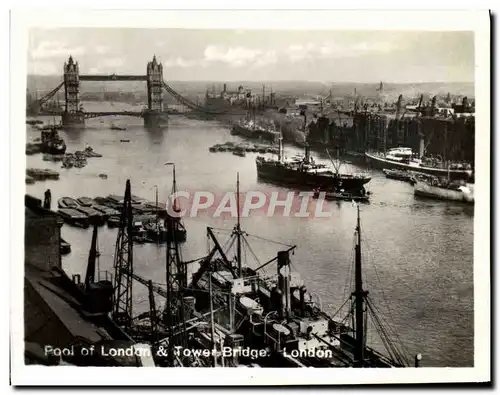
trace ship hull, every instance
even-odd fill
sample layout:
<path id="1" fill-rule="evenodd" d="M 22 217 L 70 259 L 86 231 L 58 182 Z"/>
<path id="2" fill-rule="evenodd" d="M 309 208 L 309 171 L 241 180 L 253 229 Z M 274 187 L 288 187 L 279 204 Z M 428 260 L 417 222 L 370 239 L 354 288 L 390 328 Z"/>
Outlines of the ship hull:
<path id="1" fill-rule="evenodd" d="M 449 170 L 441 168 L 434 168 L 421 166 L 393 161 L 365 152 L 365 158 L 367 163 L 373 168 L 382 170 L 385 169 L 392 169 L 412 171 L 435 176 L 447 178 L 449 173 L 449 178 L 452 180 L 462 180 L 471 178 L 471 170 Z"/>
<path id="2" fill-rule="evenodd" d="M 245 137 L 251 139 L 260 139 L 268 141 L 273 142 L 277 140 L 279 136 L 279 134 L 264 130 L 254 129 L 246 127 L 237 124 L 233 126 L 231 133 L 233 135 L 237 135 Z"/>
<path id="3" fill-rule="evenodd" d="M 314 188 L 319 188 L 323 190 L 334 190 L 340 188 L 349 191 L 361 191 L 364 187 L 371 179 L 370 177 L 351 177 L 348 175 L 341 175 L 337 177 L 321 174 L 315 174 L 289 168 L 282 166 L 277 166 L 272 163 L 257 162 L 257 173 L 259 178 L 280 183 L 294 186 Z"/>
<path id="4" fill-rule="evenodd" d="M 414 195 L 416 196 L 434 199 L 442 200 L 457 201 L 472 204 L 474 203 L 474 193 L 472 187 L 470 192 L 466 192 L 458 190 L 453 190 L 431 185 L 425 182 L 420 181 L 416 181 L 414 188 Z"/>

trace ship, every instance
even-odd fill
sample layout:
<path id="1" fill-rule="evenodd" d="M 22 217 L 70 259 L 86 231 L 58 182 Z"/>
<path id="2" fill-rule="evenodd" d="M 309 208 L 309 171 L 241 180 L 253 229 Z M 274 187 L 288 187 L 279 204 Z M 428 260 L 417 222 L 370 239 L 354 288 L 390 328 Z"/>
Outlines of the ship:
<path id="1" fill-rule="evenodd" d="M 413 152 L 411 148 L 404 147 L 390 148 L 386 153 L 372 152 L 365 152 L 365 156 L 367 161 L 373 168 L 386 169 L 407 170 L 439 177 L 448 177 L 448 172 L 450 179 L 455 180 L 463 179 L 467 180 L 473 178 L 473 170 L 471 165 L 467 163 L 447 163 L 444 161 L 433 160 L 420 157 Z"/>
<path id="2" fill-rule="evenodd" d="M 376 313 L 377 311 L 363 286 L 362 267 L 360 212 L 358 205 L 355 245 L 354 290 L 344 305 L 351 304 L 346 317 L 336 319 L 328 314 L 315 302 L 298 274 L 292 272 L 291 255 L 297 246 L 284 245 L 275 257 L 254 269 L 242 263 L 242 246 L 251 246 L 247 240 L 249 235 L 241 229 L 239 215 L 230 239 L 225 244 L 216 238 L 214 229 L 207 227 L 208 238 L 214 245 L 207 257 L 201 261 L 199 270 L 195 272 L 188 288 L 194 294 L 196 311 L 203 315 L 210 314 L 212 327 L 216 324 L 223 327 L 213 347 L 217 349 L 230 341 L 233 346 L 264 351 L 251 359 L 261 367 L 406 367 L 411 365 L 406 352 L 392 340 Z M 367 337 L 368 315 L 372 317 L 375 327 L 387 349 L 387 355 L 368 346 L 366 341 Z M 236 246 L 236 253 L 234 258 L 229 255 L 230 251 L 222 249 L 223 245 Z M 276 262 L 274 276 L 261 270 Z M 239 214 L 239 186 L 237 200 Z M 212 331 L 212 340 L 216 339 Z"/>
<path id="3" fill-rule="evenodd" d="M 55 126 L 51 126 L 51 128 L 47 130 L 41 130 L 41 139 L 42 139 L 40 147 L 42 153 L 57 155 L 64 154 L 66 151 L 66 145 L 63 139 L 59 135 Z"/>
<path id="4" fill-rule="evenodd" d="M 253 119 L 245 119 L 233 125 L 231 132 L 232 135 L 238 135 L 246 138 L 253 139 L 257 139 L 267 141 L 273 143 L 277 141 L 280 135 L 274 128 L 273 126 L 260 124 Z"/>
<path id="5" fill-rule="evenodd" d="M 127 127 L 115 125 L 113 122 L 110 126 L 110 129 L 113 130 L 118 130 L 122 131 L 127 129 L 125 128 Z"/>
<path id="6" fill-rule="evenodd" d="M 407 182 L 413 185 L 415 184 L 415 177 L 413 173 L 409 171 L 405 170 L 391 169 L 385 169 L 385 168 L 381 171 L 385 174 L 386 178 Z"/>
<path id="7" fill-rule="evenodd" d="M 333 169 L 324 164 L 316 163 L 310 155 L 310 149 L 308 144 L 305 144 L 305 152 L 304 156 L 299 155 L 294 157 L 290 160 L 283 160 L 282 150 L 283 146 L 281 138 L 280 141 L 280 152 L 277 159 L 269 158 L 258 156 L 256 160 L 257 171 L 258 177 L 262 179 L 300 187 L 316 188 L 326 191 L 344 191 L 353 192 L 363 196 L 366 194 L 365 186 L 371 179 L 370 175 L 358 173 L 340 173 L 338 166 Z"/>
<path id="8" fill-rule="evenodd" d="M 436 177 L 417 177 L 414 186 L 414 195 L 420 197 L 442 200 L 456 201 L 470 204 L 474 204 L 474 184 L 470 183 L 463 183 L 451 182 L 447 180 L 441 180 Z"/>

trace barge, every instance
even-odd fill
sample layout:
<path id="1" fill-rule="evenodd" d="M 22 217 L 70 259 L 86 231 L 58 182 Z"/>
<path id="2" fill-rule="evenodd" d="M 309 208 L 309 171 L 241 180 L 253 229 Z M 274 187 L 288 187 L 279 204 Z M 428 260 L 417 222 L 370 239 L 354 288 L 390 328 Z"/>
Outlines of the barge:
<path id="1" fill-rule="evenodd" d="M 87 228 L 89 227 L 89 219 L 86 215 L 79 211 L 75 209 L 71 208 L 59 208 L 58 213 L 65 222 L 76 227 Z"/>
<path id="2" fill-rule="evenodd" d="M 99 211 L 91 207 L 83 206 L 81 206 L 76 208 L 76 210 L 84 214 L 88 217 L 90 224 L 95 225 L 101 226 L 102 225 L 106 222 L 105 217 L 105 215 Z"/>
<path id="3" fill-rule="evenodd" d="M 66 208 L 77 209 L 79 206 L 78 202 L 74 199 L 70 197 L 63 197 L 58 200 L 58 207 L 61 208 Z"/>

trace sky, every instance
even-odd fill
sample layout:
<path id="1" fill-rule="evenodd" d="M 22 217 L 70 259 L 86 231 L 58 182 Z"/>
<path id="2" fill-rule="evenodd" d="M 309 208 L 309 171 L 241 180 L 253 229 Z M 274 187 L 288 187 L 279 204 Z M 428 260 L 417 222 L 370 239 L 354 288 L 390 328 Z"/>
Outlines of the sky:
<path id="1" fill-rule="evenodd" d="M 266 81 L 293 80 L 335 82 L 364 82 L 371 83 L 379 81 L 401 83 L 424 82 L 474 82 L 474 32 L 384 31 L 341 31 L 219 30 L 101 28 L 60 28 L 42 29 L 30 29 L 28 51 L 28 73 L 42 75 L 62 75 L 64 63 L 70 55 L 79 62 L 80 74 L 145 74 L 147 62 L 155 56 L 163 65 L 164 81 Z"/>

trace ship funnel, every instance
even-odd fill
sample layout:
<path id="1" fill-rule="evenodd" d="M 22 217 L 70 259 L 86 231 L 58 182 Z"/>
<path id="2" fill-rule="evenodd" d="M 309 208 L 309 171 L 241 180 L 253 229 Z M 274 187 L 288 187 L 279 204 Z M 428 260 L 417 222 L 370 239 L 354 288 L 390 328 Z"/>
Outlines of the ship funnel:
<path id="1" fill-rule="evenodd" d="M 290 259 L 288 251 L 279 251 L 277 255 L 278 267 L 278 281 L 279 287 L 282 292 L 282 306 L 285 311 L 285 316 L 288 317 L 290 313 L 291 308 L 290 285 L 291 280 L 290 269 Z"/>
<path id="2" fill-rule="evenodd" d="M 306 287 L 305 286 L 301 286 L 299 289 L 300 299 L 300 312 L 302 317 L 306 316 L 305 315 L 305 294 L 307 291 Z"/>

